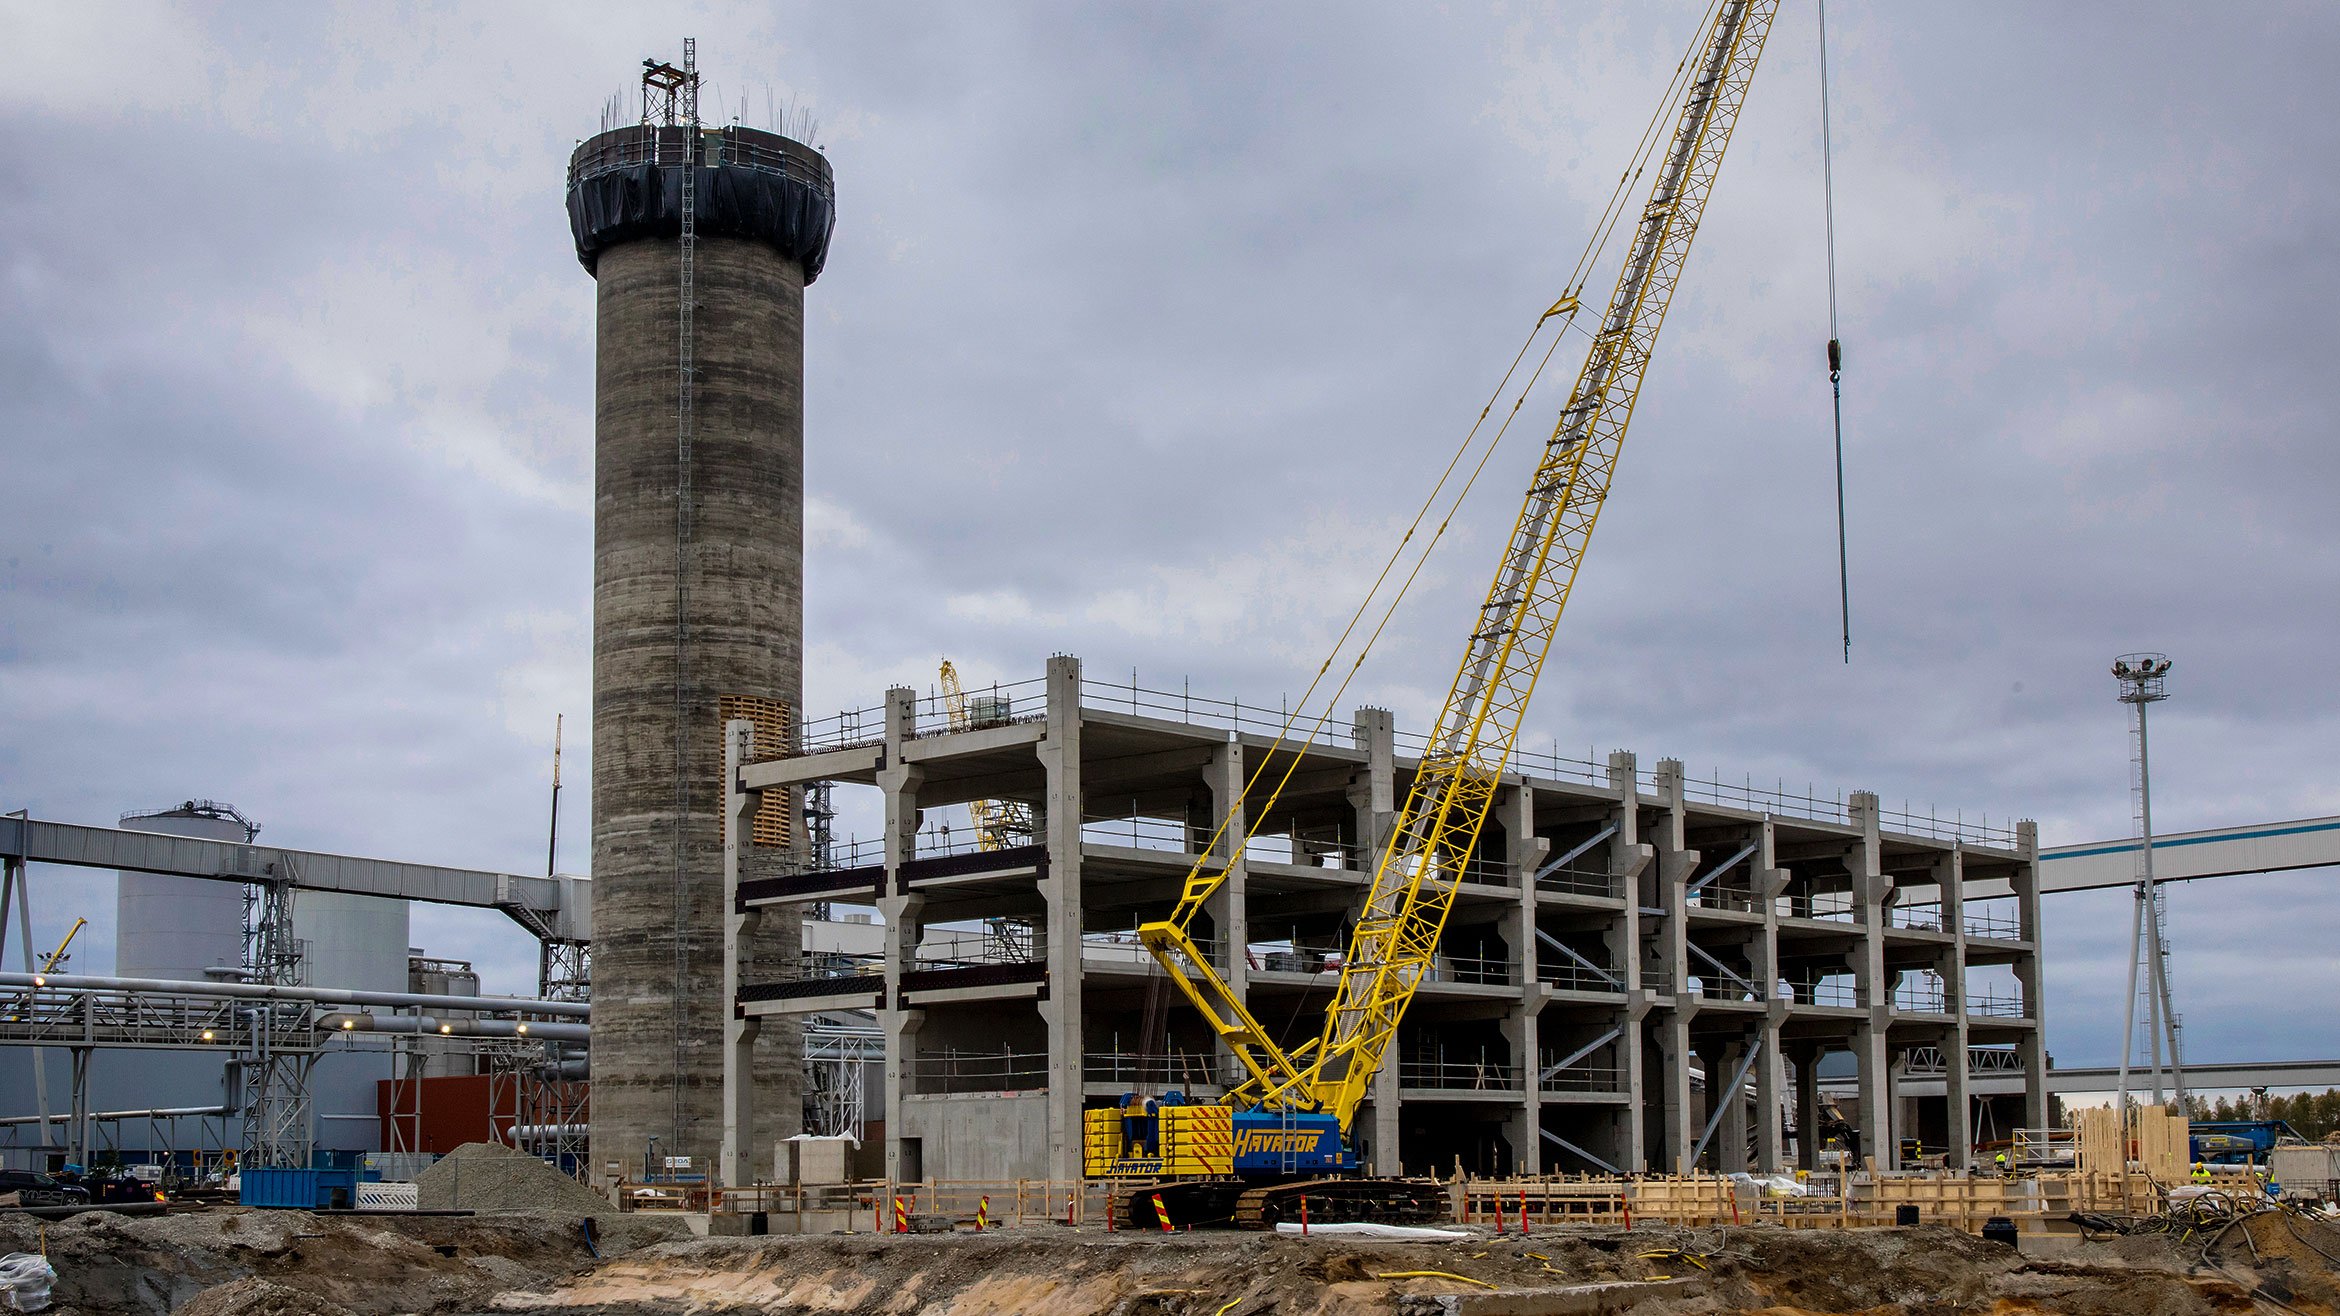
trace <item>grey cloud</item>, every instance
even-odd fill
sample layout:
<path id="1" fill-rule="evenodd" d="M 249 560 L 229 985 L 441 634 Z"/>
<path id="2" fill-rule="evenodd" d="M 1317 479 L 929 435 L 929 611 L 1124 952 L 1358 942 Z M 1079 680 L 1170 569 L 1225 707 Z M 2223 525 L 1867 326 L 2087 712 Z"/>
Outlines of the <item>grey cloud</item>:
<path id="1" fill-rule="evenodd" d="M 1856 663 L 1838 663 L 1810 13 L 1789 5 L 1691 267 L 1529 737 L 1959 811 L 2038 816 L 2051 842 L 2125 830 L 2124 732 L 2103 666 L 2120 649 L 2161 646 L 2181 664 L 2156 728 L 2163 823 L 2180 828 L 2332 811 L 2331 617 L 2335 305 L 2333 93 L 2309 62 L 2340 33 L 2310 5 L 2231 13 L 2007 5 L 1835 9 Z M 813 102 L 840 180 L 836 253 L 807 300 L 810 493 L 865 530 L 808 561 L 809 703 L 861 706 L 895 679 L 924 688 L 946 652 L 977 680 L 1022 678 L 1063 649 L 1105 674 L 1272 702 L 1308 673 L 1273 636 L 1327 631 L 1354 601 L 1329 586 L 1289 588 L 1314 534 L 1367 561 L 1412 504 L 1559 283 L 1694 14 L 1574 3 L 1453 12 L 894 7 L 711 8 L 693 21 L 726 104 L 770 81 Z M 550 715 L 565 709 L 583 763 L 592 288 L 567 251 L 558 192 L 564 153 L 643 54 L 670 54 L 680 32 L 609 12 L 232 13 L 188 19 L 211 43 L 183 104 L 27 85 L 7 94 L 0 207 L 0 564 L 0 805 L 88 821 L 198 792 L 236 800 L 287 842 L 528 870 L 540 861 Z M 2225 986 L 2234 955 L 2328 944 L 2280 903 L 2331 904 L 2306 877 L 2233 886 L 2250 919 L 2178 896 L 2179 988 L 2203 1054 L 2329 1054 L 2340 1024 L 2265 1029 Z M 1560 378 L 1547 386 L 1355 700 L 1424 718 Z M 2071 1063 L 2110 1057 L 2126 911 L 2104 896 L 2052 902 L 2054 1049 Z M 491 958 L 509 989 L 533 974 L 525 941 L 491 923 L 434 913 L 415 925 L 433 950 Z M 1125 597 L 1210 619 L 1139 627 L 1107 603 Z M 581 866 L 586 790 L 574 790 L 566 856 Z M 2303 993 L 2340 984 L 2296 958 Z"/>

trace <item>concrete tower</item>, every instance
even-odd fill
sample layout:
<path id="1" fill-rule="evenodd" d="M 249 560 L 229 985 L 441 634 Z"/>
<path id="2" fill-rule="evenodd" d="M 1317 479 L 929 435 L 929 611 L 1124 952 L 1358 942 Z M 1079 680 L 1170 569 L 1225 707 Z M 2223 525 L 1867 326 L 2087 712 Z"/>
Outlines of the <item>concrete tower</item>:
<path id="1" fill-rule="evenodd" d="M 645 122 L 599 133 L 573 153 L 566 203 L 579 259 L 598 282 L 592 796 L 592 1166 L 597 1176 L 613 1161 L 638 1174 L 645 1154 L 695 1157 L 694 1168 L 710 1167 L 720 1140 L 721 1050 L 728 1005 L 722 998 L 721 717 L 755 714 L 768 747 L 802 698 L 802 290 L 821 272 L 834 219 L 831 169 L 815 150 L 771 131 L 697 126 L 695 71 L 688 53 L 683 68 L 645 63 Z M 759 1150 L 798 1127 L 803 1082 L 800 1033 L 766 1028 L 757 1046 L 763 1122 L 750 1143 Z M 792 920 L 753 950 L 759 962 L 794 961 L 800 935 Z M 787 800 L 767 832 L 759 818 L 759 839 L 786 842 Z"/>

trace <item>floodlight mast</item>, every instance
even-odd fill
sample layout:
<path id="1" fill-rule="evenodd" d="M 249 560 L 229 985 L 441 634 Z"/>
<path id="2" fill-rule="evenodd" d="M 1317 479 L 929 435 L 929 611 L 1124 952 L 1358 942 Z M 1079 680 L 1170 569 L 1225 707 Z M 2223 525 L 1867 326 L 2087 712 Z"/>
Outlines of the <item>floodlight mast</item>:
<path id="1" fill-rule="evenodd" d="M 2162 1048 L 2167 1040 L 2171 1085 L 2176 1103 L 2182 1108 L 2186 1097 L 2182 1065 L 2182 1022 L 2174 1010 L 2170 982 L 2166 911 L 2154 876 L 2147 705 L 2166 699 L 2165 678 L 2173 664 L 2164 653 L 2142 652 L 2120 655 L 2110 669 L 2119 685 L 2119 701 L 2133 706 L 2131 776 L 2139 839 L 2130 946 L 2131 952 L 2116 1106 L 2125 1110 L 2129 1098 L 2131 1059 L 2136 1050 L 2135 1021 L 2141 971 L 2145 977 L 2153 1103 L 2162 1102 Z"/>

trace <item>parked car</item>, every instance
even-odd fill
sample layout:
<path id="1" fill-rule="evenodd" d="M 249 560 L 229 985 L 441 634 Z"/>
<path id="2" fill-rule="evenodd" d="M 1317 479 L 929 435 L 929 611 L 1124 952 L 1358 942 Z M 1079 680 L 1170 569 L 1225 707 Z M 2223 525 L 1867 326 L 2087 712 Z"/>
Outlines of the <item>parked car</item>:
<path id="1" fill-rule="evenodd" d="M 0 1196 L 16 1194 L 19 1204 L 26 1206 L 57 1206 L 86 1204 L 90 1199 L 89 1191 L 79 1186 L 65 1184 L 42 1172 L 17 1170 L 0 1170 Z"/>

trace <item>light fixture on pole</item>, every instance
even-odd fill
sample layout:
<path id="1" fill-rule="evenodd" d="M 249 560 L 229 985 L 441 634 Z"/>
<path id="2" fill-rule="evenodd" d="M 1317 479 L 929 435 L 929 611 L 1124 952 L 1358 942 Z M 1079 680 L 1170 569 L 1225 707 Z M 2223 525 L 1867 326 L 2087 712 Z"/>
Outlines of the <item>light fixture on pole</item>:
<path id="1" fill-rule="evenodd" d="M 2132 1056 L 2140 1050 L 2150 1050 L 2153 1102 L 2160 1105 L 2163 1095 L 2163 1044 L 2167 1042 L 2169 1074 L 2176 1104 L 2182 1109 L 2185 1099 L 2181 1046 L 2182 1022 L 2172 1007 L 2165 905 L 2154 878 L 2147 709 L 2150 704 L 2166 699 L 2165 678 L 2173 664 L 2161 653 L 2130 653 L 2116 659 L 2111 670 L 2119 685 L 2119 701 L 2133 706 L 2131 780 L 2138 833 L 2137 871 L 2130 943 L 2131 953 L 2116 1104 L 2126 1109 Z M 2136 1044 L 2136 1017 L 2142 975 L 2149 1041 L 2143 1049 Z"/>

